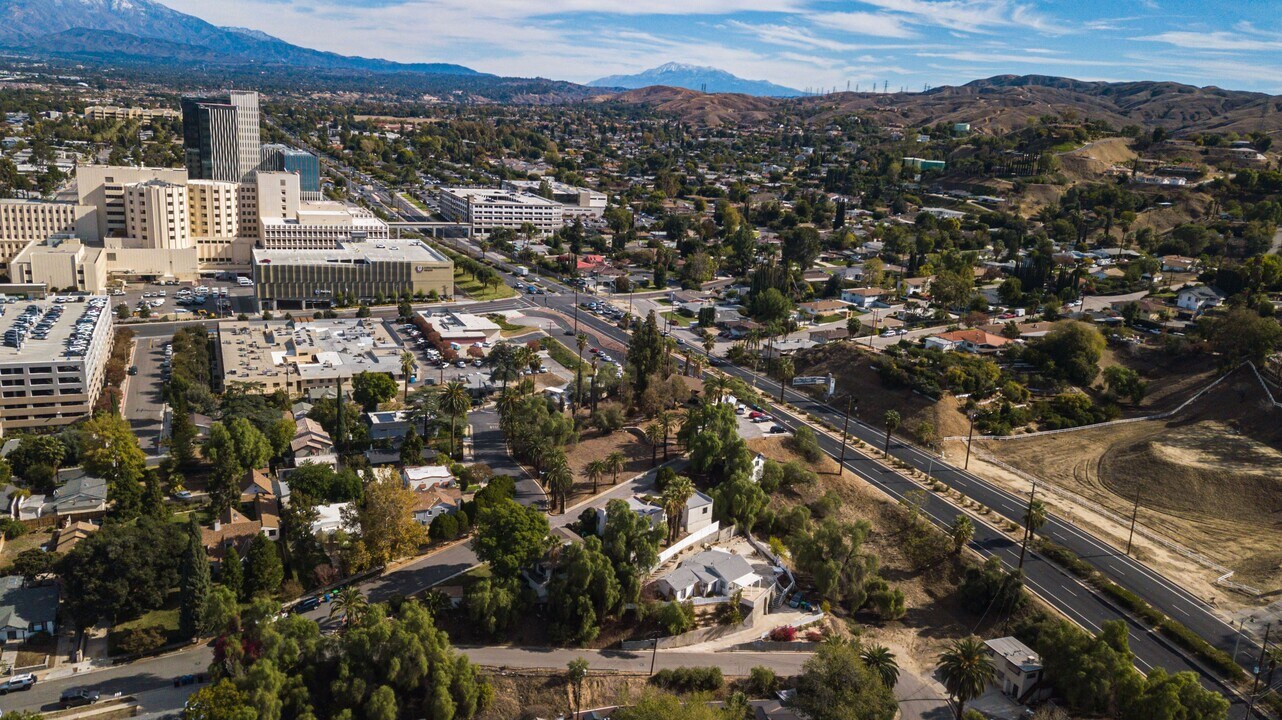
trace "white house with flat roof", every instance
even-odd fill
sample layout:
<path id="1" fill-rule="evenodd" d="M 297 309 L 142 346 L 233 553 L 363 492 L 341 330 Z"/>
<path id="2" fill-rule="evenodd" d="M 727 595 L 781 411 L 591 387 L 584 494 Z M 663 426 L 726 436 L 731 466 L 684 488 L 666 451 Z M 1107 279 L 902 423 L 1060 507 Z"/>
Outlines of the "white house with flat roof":
<path id="1" fill-rule="evenodd" d="M 1041 682 L 1043 675 L 1042 662 L 1039 655 L 1022 642 L 1013 637 L 1004 637 L 985 641 L 990 661 L 996 673 L 994 681 L 1004 694 L 1023 704 L 1048 698 L 1050 694 L 1050 686 Z"/>

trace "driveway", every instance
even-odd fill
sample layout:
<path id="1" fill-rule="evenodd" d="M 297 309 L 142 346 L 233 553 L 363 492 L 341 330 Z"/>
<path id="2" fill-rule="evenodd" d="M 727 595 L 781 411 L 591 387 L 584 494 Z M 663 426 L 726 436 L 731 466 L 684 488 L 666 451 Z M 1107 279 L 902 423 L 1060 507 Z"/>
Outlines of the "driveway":
<path id="1" fill-rule="evenodd" d="M 149 455 L 161 455 L 160 441 L 162 430 L 162 408 L 163 404 L 161 367 L 164 357 L 163 346 L 169 342 L 167 338 L 140 338 L 135 341 L 134 363 L 138 369 L 138 373 L 128 378 L 128 391 L 124 399 L 124 416 L 129 422 L 144 452 Z"/>
<path id="2" fill-rule="evenodd" d="M 473 440 L 473 461 L 487 465 L 498 475 L 508 475 L 516 479 L 516 500 L 525 505 L 546 506 L 547 500 L 546 494 L 538 482 L 529 476 L 510 454 L 504 437 L 499 425 L 499 415 L 495 408 L 487 408 L 469 413 L 469 420 L 472 426 Z"/>

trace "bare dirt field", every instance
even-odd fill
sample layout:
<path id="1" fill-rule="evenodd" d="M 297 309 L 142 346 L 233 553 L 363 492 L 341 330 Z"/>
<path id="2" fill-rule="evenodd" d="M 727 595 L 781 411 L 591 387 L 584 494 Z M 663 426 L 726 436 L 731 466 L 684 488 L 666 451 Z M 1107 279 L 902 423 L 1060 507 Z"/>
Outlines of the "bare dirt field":
<path id="1" fill-rule="evenodd" d="M 529 716 L 553 717 L 572 709 L 567 681 L 564 673 L 517 672 L 508 671 L 498 674 L 490 674 L 487 678 L 494 687 L 494 703 L 478 716 L 478 720 L 509 720 Z M 634 698 L 647 692 L 647 680 L 646 676 L 592 672 L 583 683 L 582 706 L 585 710 L 626 701 L 630 697 Z"/>
<path id="2" fill-rule="evenodd" d="M 1145 529 L 1200 553 L 1235 572 L 1234 579 L 1266 591 L 1266 602 L 1282 588 L 1282 424 L 1282 410 L 1269 405 L 1259 383 L 1249 370 L 1240 370 L 1173 418 L 1081 430 L 1075 432 L 1013 440 L 976 442 L 980 457 L 990 456 L 1078 497 L 1050 492 L 1050 501 L 1080 524 L 1086 524 L 1119 544 L 1124 544 L 1134 502 L 1139 496 L 1139 524 Z M 1167 574 L 1186 580 L 1204 597 L 1231 603 L 1247 601 L 1210 583 L 1218 573 L 1149 542 L 1141 556 Z M 1025 492 L 1025 480 L 981 460 L 970 467 L 987 477 Z"/>

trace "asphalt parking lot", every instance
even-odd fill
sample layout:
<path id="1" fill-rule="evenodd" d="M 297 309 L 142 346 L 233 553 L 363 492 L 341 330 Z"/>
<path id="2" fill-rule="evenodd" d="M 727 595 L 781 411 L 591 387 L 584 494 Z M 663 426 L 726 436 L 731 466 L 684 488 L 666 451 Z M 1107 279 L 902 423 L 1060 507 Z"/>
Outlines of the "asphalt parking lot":
<path id="1" fill-rule="evenodd" d="M 127 284 L 124 295 L 111 295 L 111 306 L 113 310 L 123 302 L 133 310 L 137 310 L 140 302 L 146 301 L 153 305 L 150 309 L 153 318 L 172 314 L 177 319 L 197 317 L 202 310 L 211 316 L 235 317 L 239 313 L 254 314 L 258 312 L 252 286 L 241 287 L 235 281 L 217 280 L 203 278 L 198 282 L 181 282 L 176 285 L 165 285 L 153 282 L 136 282 Z M 178 305 L 177 292 L 184 289 L 193 290 L 200 285 L 209 288 L 211 292 L 203 305 Z M 220 308 L 212 295 L 220 288 L 227 289 L 227 304 Z"/>

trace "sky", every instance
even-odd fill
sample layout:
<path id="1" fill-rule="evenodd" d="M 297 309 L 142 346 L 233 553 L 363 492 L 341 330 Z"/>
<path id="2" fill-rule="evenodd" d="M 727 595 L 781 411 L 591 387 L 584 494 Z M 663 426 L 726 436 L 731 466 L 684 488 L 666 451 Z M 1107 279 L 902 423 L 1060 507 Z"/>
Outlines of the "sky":
<path id="1" fill-rule="evenodd" d="M 250 27 L 308 48 L 408 62 L 451 62 L 494 74 L 586 82 L 606 75 L 634 73 L 669 61 L 716 67 L 749 79 L 762 79 L 803 90 L 885 87 L 914 91 L 1001 74 L 1039 74 L 1108 81 L 1163 80 L 1282 94 L 1282 0 L 218 0 L 158 0 L 164 4 L 221 26 Z"/>

